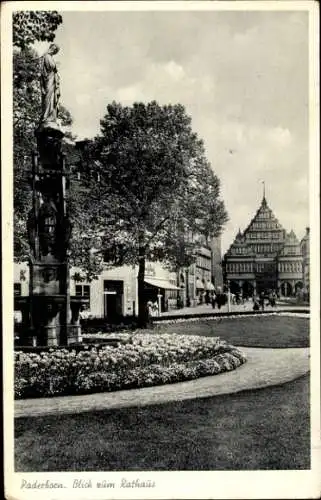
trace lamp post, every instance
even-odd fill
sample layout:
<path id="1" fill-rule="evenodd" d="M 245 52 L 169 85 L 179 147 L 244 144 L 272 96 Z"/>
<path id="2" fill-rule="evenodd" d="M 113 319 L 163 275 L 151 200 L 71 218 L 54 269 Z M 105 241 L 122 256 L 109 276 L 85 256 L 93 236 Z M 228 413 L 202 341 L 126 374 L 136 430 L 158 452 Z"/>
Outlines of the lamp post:
<path id="1" fill-rule="evenodd" d="M 161 300 L 162 296 L 160 292 L 160 289 L 158 289 L 158 293 L 157 297 L 158 301 L 158 316 L 161 316 Z"/>

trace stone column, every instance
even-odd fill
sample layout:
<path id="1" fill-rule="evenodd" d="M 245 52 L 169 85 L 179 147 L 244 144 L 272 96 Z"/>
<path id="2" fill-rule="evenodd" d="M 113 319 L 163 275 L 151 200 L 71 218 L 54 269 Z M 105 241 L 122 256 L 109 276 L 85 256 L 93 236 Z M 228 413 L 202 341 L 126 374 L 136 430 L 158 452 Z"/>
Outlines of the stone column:
<path id="1" fill-rule="evenodd" d="M 293 278 L 291 281 L 292 291 L 292 295 L 295 295 L 295 290 L 296 292 L 295 287 L 295 281 Z"/>
<path id="2" fill-rule="evenodd" d="M 47 321 L 44 326 L 45 336 L 45 341 L 47 346 L 54 346 L 59 345 L 59 307 L 57 304 L 49 303 L 47 305 Z"/>

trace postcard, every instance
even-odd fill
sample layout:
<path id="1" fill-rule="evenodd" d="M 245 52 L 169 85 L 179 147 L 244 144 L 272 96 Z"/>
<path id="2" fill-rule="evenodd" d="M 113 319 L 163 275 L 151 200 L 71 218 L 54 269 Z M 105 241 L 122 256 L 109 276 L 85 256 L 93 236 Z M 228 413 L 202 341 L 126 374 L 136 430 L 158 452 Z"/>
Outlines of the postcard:
<path id="1" fill-rule="evenodd" d="M 320 494 L 320 383 L 319 98 L 319 42 L 318 3 L 303 1 L 173 1 L 4 2 L 2 9 L 2 218 L 3 328 L 5 472 L 5 497 L 9 499 L 59 499 L 318 498 Z"/>

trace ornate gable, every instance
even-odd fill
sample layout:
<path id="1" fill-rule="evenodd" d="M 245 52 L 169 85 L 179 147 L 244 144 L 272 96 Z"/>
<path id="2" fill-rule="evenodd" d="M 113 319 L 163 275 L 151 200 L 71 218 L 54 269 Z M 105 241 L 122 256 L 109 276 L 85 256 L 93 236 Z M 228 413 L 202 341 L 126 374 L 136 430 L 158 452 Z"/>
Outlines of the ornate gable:
<path id="1" fill-rule="evenodd" d="M 264 196 L 261 203 L 261 204 L 254 217 L 244 232 L 246 239 L 252 239 L 248 237 L 250 233 L 254 234 L 258 232 L 279 231 L 285 231 L 281 225 L 271 209 L 268 205 Z"/>
<path id="2" fill-rule="evenodd" d="M 290 231 L 290 232 L 286 234 L 284 245 L 281 251 L 280 250 L 280 255 L 285 256 L 290 256 L 299 255 L 301 254 L 301 250 L 300 243 L 295 234 L 293 230 Z"/>
<path id="3" fill-rule="evenodd" d="M 244 235 L 242 234 L 240 230 L 236 236 L 234 241 L 229 248 L 227 252 L 227 255 L 232 256 L 250 256 L 254 255 L 252 251 L 250 246 L 247 245 Z"/>
<path id="4" fill-rule="evenodd" d="M 245 230 L 242 235 L 240 229 L 234 241 L 227 252 L 226 256 L 247 256 L 275 258 L 280 253 L 284 246 L 286 237 L 286 232 L 267 203 L 264 195 L 261 204 L 256 213 Z M 296 238 L 294 234 L 288 233 L 292 246 L 294 243 L 293 237 Z"/>

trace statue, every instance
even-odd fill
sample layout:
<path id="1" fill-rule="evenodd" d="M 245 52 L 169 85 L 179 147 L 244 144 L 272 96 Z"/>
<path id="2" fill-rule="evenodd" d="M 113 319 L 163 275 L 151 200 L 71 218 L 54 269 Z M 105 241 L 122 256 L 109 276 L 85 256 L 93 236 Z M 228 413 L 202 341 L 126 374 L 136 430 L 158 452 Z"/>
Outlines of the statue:
<path id="1" fill-rule="evenodd" d="M 44 126 L 53 125 L 57 127 L 58 108 L 60 95 L 60 81 L 58 71 L 53 56 L 59 52 L 59 47 L 55 44 L 51 44 L 48 50 L 41 59 L 41 75 L 40 79 L 42 99 L 42 106 L 41 125 Z"/>
<path id="2" fill-rule="evenodd" d="M 38 222 L 39 240 L 40 252 L 42 256 L 46 256 L 50 253 L 55 256 L 56 251 L 57 239 L 58 211 L 53 200 L 48 196 L 44 194 L 44 201 L 39 210 Z"/>

